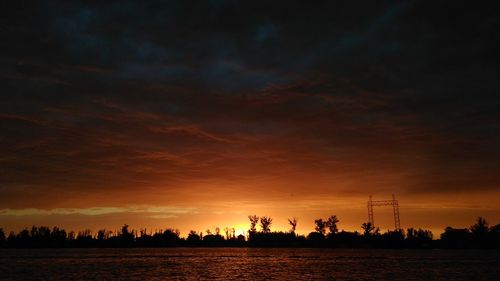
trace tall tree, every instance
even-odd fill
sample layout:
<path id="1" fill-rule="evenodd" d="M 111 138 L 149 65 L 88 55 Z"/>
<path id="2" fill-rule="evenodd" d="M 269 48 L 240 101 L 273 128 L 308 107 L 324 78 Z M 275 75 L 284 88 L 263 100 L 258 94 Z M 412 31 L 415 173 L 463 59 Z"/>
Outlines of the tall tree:
<path id="1" fill-rule="evenodd" d="M 256 226 L 259 220 L 259 217 L 255 215 L 249 215 L 248 217 L 250 221 L 250 228 L 249 232 L 252 233 L 256 233 Z"/>
<path id="2" fill-rule="evenodd" d="M 199 235 L 197 231 L 193 230 L 192 229 L 189 233 L 187 238 L 186 241 L 193 243 L 193 242 L 196 243 L 200 241 L 201 241 L 201 237 Z"/>
<path id="3" fill-rule="evenodd" d="M 337 215 L 333 215 L 329 217 L 326 223 L 327 227 L 328 227 L 331 234 L 334 234 L 338 232 L 337 224 L 339 221 L 339 219 L 335 216 Z"/>
<path id="4" fill-rule="evenodd" d="M 326 229 L 326 222 L 322 219 L 320 218 L 315 220 L 315 228 L 316 232 L 321 233 L 319 234 L 325 235 Z"/>
<path id="5" fill-rule="evenodd" d="M 270 227 L 272 223 L 272 218 L 270 217 L 265 216 L 260 218 L 260 222 L 261 228 L 263 233 L 269 233 L 270 231 Z"/>
<path id="6" fill-rule="evenodd" d="M 484 238 L 488 233 L 489 229 L 488 225 L 489 225 L 487 221 L 483 218 L 482 217 L 478 217 L 475 224 L 470 227 L 471 231 L 471 232 L 475 238 L 480 239 Z"/>
<path id="7" fill-rule="evenodd" d="M 375 229 L 374 225 L 370 222 L 366 222 L 362 224 L 361 227 L 363 230 L 363 235 L 368 236 L 372 234 Z"/>
<path id="8" fill-rule="evenodd" d="M 296 217 L 294 217 L 290 219 L 289 217 L 288 221 L 291 226 L 291 233 L 295 233 L 296 228 L 297 224 L 298 221 Z"/>

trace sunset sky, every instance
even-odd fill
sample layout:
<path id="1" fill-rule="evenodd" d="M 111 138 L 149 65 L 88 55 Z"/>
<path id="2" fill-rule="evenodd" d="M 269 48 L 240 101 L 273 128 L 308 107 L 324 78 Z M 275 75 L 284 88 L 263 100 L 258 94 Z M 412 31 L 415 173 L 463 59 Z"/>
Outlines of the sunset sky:
<path id="1" fill-rule="evenodd" d="M 366 201 L 371 194 L 375 200 L 389 199 L 394 192 L 401 205 L 401 226 L 431 229 L 438 235 L 446 226 L 469 227 L 477 216 L 484 216 L 491 223 L 500 223 L 500 19 L 498 10 L 471 2 L 413 1 L 302 1 L 209 1 L 194 4 L 189 1 L 87 1 L 41 1 L 37 2 L 3 1 L 0 9 L 0 227 L 15 231 L 38 224 L 75 229 L 117 229 L 124 224 L 151 229 L 179 228 L 183 237 L 188 231 L 235 227 L 238 235 L 248 228 L 247 214 L 267 215 L 273 218 L 272 230 L 288 230 L 287 217 L 298 217 L 298 232 L 306 234 L 314 230 L 314 219 L 335 214 L 340 218 L 339 229 L 358 230 L 367 219 Z M 375 223 L 384 231 L 393 227 L 391 209 L 375 209 Z"/>

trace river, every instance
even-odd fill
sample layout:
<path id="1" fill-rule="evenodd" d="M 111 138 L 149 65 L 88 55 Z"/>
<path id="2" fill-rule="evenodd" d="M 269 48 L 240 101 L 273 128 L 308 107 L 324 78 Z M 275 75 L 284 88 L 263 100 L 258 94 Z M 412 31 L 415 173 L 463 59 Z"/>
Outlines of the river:
<path id="1" fill-rule="evenodd" d="M 0 249 L 0 280 L 238 280 L 417 280 L 500 280 L 500 251 L 460 250 L 377 250 L 355 249 L 287 249 L 233 248 L 171 248 L 137 249 Z"/>

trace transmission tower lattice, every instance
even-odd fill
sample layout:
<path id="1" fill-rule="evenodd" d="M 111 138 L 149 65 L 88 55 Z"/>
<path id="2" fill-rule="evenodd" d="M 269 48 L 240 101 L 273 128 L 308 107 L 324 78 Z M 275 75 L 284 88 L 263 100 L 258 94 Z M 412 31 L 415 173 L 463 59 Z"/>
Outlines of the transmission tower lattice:
<path id="1" fill-rule="evenodd" d="M 398 202 L 395 198 L 395 194 L 392 194 L 392 200 L 373 201 L 371 195 L 369 196 L 369 200 L 367 204 L 368 210 L 368 219 L 372 226 L 375 226 L 374 221 L 374 216 L 373 207 L 376 206 L 392 206 L 393 208 L 394 220 L 395 225 L 395 229 L 398 230 L 400 229 L 400 223 L 399 206 Z"/>

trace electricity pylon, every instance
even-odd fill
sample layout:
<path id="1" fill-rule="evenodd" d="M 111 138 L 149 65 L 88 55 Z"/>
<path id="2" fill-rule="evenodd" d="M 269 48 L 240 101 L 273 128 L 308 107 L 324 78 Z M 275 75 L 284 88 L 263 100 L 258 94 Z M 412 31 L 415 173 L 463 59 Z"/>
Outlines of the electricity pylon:
<path id="1" fill-rule="evenodd" d="M 368 219 L 370 223 L 374 226 L 374 218 L 373 207 L 376 206 L 392 206 L 393 208 L 394 220 L 395 225 L 395 229 L 398 230 L 400 229 L 400 223 L 399 206 L 398 202 L 395 198 L 395 194 L 392 194 L 392 200 L 373 201 L 371 195 L 369 196 L 369 200 L 367 204 L 368 208 Z"/>

